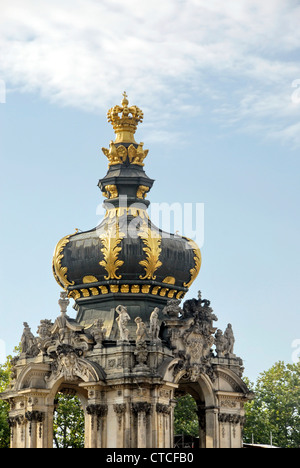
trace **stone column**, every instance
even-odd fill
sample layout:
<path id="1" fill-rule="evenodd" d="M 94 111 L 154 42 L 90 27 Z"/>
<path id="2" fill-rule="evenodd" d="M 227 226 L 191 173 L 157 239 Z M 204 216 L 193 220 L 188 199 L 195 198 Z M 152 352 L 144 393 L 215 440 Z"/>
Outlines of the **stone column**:
<path id="1" fill-rule="evenodd" d="M 137 448 L 147 448 L 147 434 L 146 430 L 147 426 L 147 416 L 149 415 L 151 408 L 151 404 L 146 402 L 137 402 L 132 404 L 132 412 L 136 415 L 137 421 L 136 432 L 137 430 L 136 438 L 137 444 Z"/>
<path id="2" fill-rule="evenodd" d="M 116 444 L 116 448 L 124 448 L 125 446 L 125 422 L 124 420 L 127 407 L 126 403 L 118 403 L 113 405 L 114 412 L 116 413 L 117 421 L 117 431 Z"/>
<path id="3" fill-rule="evenodd" d="M 241 448 L 242 444 L 242 433 L 241 429 L 243 424 L 244 419 L 241 415 L 237 414 L 224 413 L 220 413 L 218 418 L 220 426 L 220 448 Z"/>
<path id="4" fill-rule="evenodd" d="M 88 448 L 105 448 L 106 442 L 105 438 L 106 430 L 106 421 L 105 421 L 107 413 L 107 405 L 101 404 L 89 404 L 86 409 L 86 413 L 90 416 L 89 421 L 89 427 L 90 439 L 88 443 Z"/>
<path id="5" fill-rule="evenodd" d="M 218 437 L 218 409 L 214 407 L 208 407 L 210 408 L 206 408 L 206 429 L 205 444 L 205 448 L 219 448 Z"/>
<path id="6" fill-rule="evenodd" d="M 19 414 L 14 417 L 15 424 L 14 439 L 14 447 L 17 448 L 26 448 L 26 420 L 23 414 Z"/>
<path id="7" fill-rule="evenodd" d="M 45 413 L 38 411 L 28 411 L 24 414 L 27 421 L 28 437 L 28 441 L 26 445 L 29 448 L 39 448 L 37 447 L 43 448 L 42 440 L 43 428 L 42 424 L 45 418 Z"/>
<path id="8" fill-rule="evenodd" d="M 156 410 L 158 414 L 158 448 L 168 448 L 172 447 L 171 443 L 170 436 L 172 432 L 172 425 L 170 420 L 171 408 L 167 405 L 160 403 L 156 403 Z"/>

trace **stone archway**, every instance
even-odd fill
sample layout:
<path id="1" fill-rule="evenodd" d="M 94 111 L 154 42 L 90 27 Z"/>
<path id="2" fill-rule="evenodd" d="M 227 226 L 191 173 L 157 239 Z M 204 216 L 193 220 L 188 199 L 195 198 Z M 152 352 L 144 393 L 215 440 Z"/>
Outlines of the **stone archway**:
<path id="1" fill-rule="evenodd" d="M 54 401 L 53 424 L 53 447 L 58 448 L 84 448 L 85 440 L 85 412 L 87 404 L 87 395 L 80 387 L 68 384 L 62 384 L 56 394 Z"/>
<path id="2" fill-rule="evenodd" d="M 199 376 L 197 380 L 193 381 L 186 379 L 184 374 L 178 381 L 178 391 L 192 396 L 196 403 L 197 407 L 197 413 L 199 428 L 199 448 L 215 448 L 216 442 L 215 434 L 217 433 L 217 409 L 215 396 L 212 383 L 208 377 L 204 374 Z"/>

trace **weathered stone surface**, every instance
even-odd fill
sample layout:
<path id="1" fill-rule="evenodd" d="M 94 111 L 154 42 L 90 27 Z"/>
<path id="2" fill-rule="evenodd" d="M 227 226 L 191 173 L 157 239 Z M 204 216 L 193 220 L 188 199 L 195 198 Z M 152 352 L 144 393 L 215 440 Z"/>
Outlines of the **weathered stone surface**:
<path id="1" fill-rule="evenodd" d="M 135 319 L 136 327 L 136 340 L 127 340 L 126 327 L 129 315 L 121 305 L 118 309 L 120 319 L 124 313 L 124 322 L 119 321 L 120 337 L 116 341 L 106 340 L 103 321 L 99 320 L 85 328 L 66 315 L 68 300 L 63 292 L 60 301 L 61 313 L 55 321 L 42 320 L 36 338 L 31 332 L 29 326 L 25 323 L 21 355 L 14 359 L 12 377 L 9 389 L 0 396 L 11 404 L 9 420 L 12 447 L 35 447 L 46 448 L 52 446 L 52 433 L 54 398 L 58 391 L 77 393 L 80 397 L 86 415 L 85 447 L 162 447 L 173 447 L 173 415 L 175 403 L 175 391 L 191 393 L 196 400 L 199 414 L 199 444 L 203 447 L 240 447 L 242 443 L 242 429 L 244 421 L 243 403 L 252 396 L 241 379 L 243 368 L 242 360 L 233 353 L 234 338 L 231 325 L 224 333 L 215 327 L 213 322 L 218 320 L 210 306 L 210 302 L 199 297 L 185 302 L 181 309 L 179 301 L 170 300 L 163 313 L 164 320 L 159 322 L 157 313 L 146 324 L 139 318 Z"/>

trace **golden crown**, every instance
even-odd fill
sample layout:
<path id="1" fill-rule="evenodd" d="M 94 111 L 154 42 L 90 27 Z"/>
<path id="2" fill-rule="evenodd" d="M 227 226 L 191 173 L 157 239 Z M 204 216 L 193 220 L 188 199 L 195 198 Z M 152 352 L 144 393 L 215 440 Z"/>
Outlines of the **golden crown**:
<path id="1" fill-rule="evenodd" d="M 134 136 L 138 123 L 143 121 L 143 111 L 136 106 L 128 106 L 129 103 L 126 92 L 124 92 L 122 101 L 121 106 L 117 105 L 111 108 L 107 113 L 107 120 L 111 123 L 116 134 L 116 138 L 115 143 L 135 143 Z"/>

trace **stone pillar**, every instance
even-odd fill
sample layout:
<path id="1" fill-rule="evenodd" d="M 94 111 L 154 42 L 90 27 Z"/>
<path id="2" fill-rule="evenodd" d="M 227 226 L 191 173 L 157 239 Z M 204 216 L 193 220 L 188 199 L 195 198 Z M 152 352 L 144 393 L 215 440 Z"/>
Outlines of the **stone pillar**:
<path id="1" fill-rule="evenodd" d="M 137 402 L 132 404 L 132 409 L 133 413 L 136 417 L 136 448 L 147 448 L 147 418 L 151 410 L 151 404 L 146 402 Z"/>
<path id="2" fill-rule="evenodd" d="M 170 406 L 160 403 L 156 403 L 156 409 L 158 416 L 158 448 L 172 448 L 171 442 L 171 438 L 173 423 L 172 425 L 170 416 L 172 412 Z"/>
<path id="3" fill-rule="evenodd" d="M 28 443 L 25 445 L 29 448 L 44 448 L 42 443 L 43 439 L 43 423 L 45 419 L 45 413 L 38 411 L 28 411 L 24 414 L 27 421 L 28 439 Z"/>
<path id="4" fill-rule="evenodd" d="M 113 405 L 114 412 L 116 413 L 117 421 L 117 431 L 116 444 L 116 448 L 122 448 L 126 447 L 125 436 L 125 416 L 127 408 L 127 407 L 126 403 L 118 403 Z"/>
<path id="5" fill-rule="evenodd" d="M 88 442 L 88 448 L 106 448 L 106 423 L 107 409 L 107 405 L 101 404 L 91 404 L 87 406 L 86 411 L 89 416 L 89 427 L 88 431 L 90 435 L 90 439 Z"/>
<path id="6" fill-rule="evenodd" d="M 205 413 L 206 411 L 206 427 L 205 444 L 205 448 L 217 448 L 219 447 L 218 438 L 218 409 L 214 407 L 207 407 Z"/>
<path id="7" fill-rule="evenodd" d="M 220 427 L 219 431 L 220 435 L 220 448 L 241 448 L 242 442 L 242 430 L 244 419 L 240 414 L 220 413 L 218 417 Z"/>
<path id="8" fill-rule="evenodd" d="M 15 416 L 16 427 L 14 441 L 14 446 L 17 448 L 26 448 L 26 420 L 23 414 L 21 415 L 22 414 Z"/>

